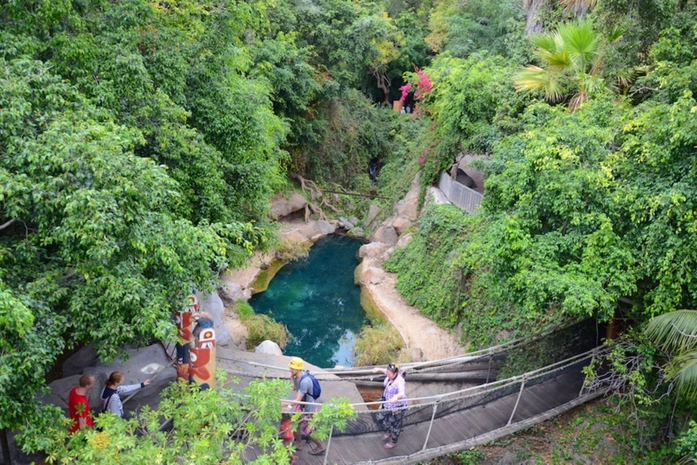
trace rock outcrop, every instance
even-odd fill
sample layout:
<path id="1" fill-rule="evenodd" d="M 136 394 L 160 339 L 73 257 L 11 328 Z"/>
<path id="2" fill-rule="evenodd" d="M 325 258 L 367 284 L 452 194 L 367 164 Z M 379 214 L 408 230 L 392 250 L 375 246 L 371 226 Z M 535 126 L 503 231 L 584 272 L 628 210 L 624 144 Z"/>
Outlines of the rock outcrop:
<path id="1" fill-rule="evenodd" d="M 100 396 L 109 375 L 114 371 L 120 371 L 124 373 L 124 384 L 137 384 L 150 378 L 151 384 L 135 392 L 132 398 L 124 404 L 124 410 L 127 414 L 147 405 L 155 408 L 159 404 L 161 390 L 176 379 L 176 372 L 171 357 L 162 345 L 154 344 L 143 348 L 131 348 L 126 350 L 127 357 L 121 357 L 110 363 L 103 363 L 97 358 L 94 348 L 90 345 L 78 351 L 64 362 L 64 377 L 49 384 L 50 392 L 40 397 L 43 402 L 59 406 L 64 409 L 67 417 L 69 391 L 78 384 L 79 378 L 84 374 L 91 374 L 95 376 L 96 384 L 94 388 L 88 392 L 88 399 L 91 409 L 97 412 L 101 410 L 101 401 Z"/>
<path id="2" fill-rule="evenodd" d="M 299 193 L 296 192 L 291 194 L 288 198 L 282 193 L 274 195 L 270 201 L 269 213 L 274 218 L 279 219 L 301 210 L 304 210 L 308 203 L 306 199 Z"/>

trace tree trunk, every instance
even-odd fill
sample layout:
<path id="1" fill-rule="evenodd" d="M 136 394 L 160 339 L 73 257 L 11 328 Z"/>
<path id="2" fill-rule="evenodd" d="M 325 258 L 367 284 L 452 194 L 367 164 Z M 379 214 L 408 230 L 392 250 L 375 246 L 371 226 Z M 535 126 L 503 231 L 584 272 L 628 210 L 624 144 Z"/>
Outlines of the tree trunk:
<path id="1" fill-rule="evenodd" d="M 7 465 L 11 465 L 12 463 L 9 447 L 9 442 L 6 428 L 0 429 L 0 447 L 2 447 L 3 455 L 3 463 Z"/>
<path id="2" fill-rule="evenodd" d="M 538 12 L 539 8 L 545 4 L 546 0 L 524 0 L 523 5 L 526 11 L 527 15 L 526 29 L 525 31 L 526 35 L 539 34 L 542 30 L 544 25 L 542 20 L 538 16 Z"/>
<path id="3" fill-rule="evenodd" d="M 371 68 L 370 73 L 376 78 L 376 84 L 379 89 L 383 91 L 384 99 L 384 103 L 388 106 L 390 106 L 389 97 L 389 87 L 392 83 L 385 73 L 383 73 L 377 68 Z"/>

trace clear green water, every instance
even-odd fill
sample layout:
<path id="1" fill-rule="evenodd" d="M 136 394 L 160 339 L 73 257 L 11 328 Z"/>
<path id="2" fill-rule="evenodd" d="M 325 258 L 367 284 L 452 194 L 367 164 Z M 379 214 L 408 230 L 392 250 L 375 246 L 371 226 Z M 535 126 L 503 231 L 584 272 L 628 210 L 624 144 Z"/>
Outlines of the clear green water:
<path id="1" fill-rule="evenodd" d="M 249 302 L 256 313 L 269 315 L 286 325 L 291 335 L 290 343 L 284 348 L 284 355 L 298 356 L 319 367 L 328 368 L 336 365 L 353 366 L 353 349 L 356 337 L 364 325 L 369 324 L 366 314 L 360 304 L 360 288 L 354 284 L 354 272 L 358 263 L 357 252 L 363 242 L 346 237 L 332 235 L 312 245 L 307 259 L 292 262 L 281 269 L 271 281 L 267 290 L 252 297 Z"/>

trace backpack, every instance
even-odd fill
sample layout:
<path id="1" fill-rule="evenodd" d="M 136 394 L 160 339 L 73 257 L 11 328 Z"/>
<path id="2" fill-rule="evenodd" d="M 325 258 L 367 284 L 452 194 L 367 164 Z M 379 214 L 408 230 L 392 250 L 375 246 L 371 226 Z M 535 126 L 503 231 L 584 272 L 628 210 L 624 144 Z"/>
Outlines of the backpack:
<path id="1" fill-rule="evenodd" d="M 316 400 L 320 397 L 321 393 L 321 387 L 318 380 L 310 373 L 307 371 L 305 371 L 302 376 L 300 380 L 301 381 L 306 377 L 310 378 L 312 382 L 312 387 L 313 385 L 311 396 Z"/>
<path id="2" fill-rule="evenodd" d="M 109 396 L 106 400 L 106 402 L 103 407 L 101 412 L 99 413 L 105 413 L 109 412 L 109 404 L 112 397 L 113 396 Z"/>

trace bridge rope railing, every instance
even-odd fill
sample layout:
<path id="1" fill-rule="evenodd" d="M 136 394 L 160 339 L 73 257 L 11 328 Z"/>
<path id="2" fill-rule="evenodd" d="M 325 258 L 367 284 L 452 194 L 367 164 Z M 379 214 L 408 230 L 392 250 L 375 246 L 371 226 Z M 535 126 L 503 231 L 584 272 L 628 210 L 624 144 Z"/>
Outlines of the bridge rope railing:
<path id="1" fill-rule="evenodd" d="M 487 357 L 507 353 L 513 349 L 522 347 L 544 338 L 561 330 L 574 327 L 575 325 L 563 327 L 559 325 L 553 325 L 545 330 L 533 335 L 513 339 L 503 343 L 478 350 L 433 361 L 415 362 L 405 363 L 400 366 L 403 370 L 424 372 L 441 370 L 444 367 L 457 365 L 487 358 Z M 323 371 L 341 376 L 348 375 L 364 375 L 372 371 L 373 366 L 366 366 L 352 369 L 338 368 L 323 369 Z"/>
<path id="2" fill-rule="evenodd" d="M 425 440 L 418 450 L 403 447 L 405 455 L 395 456 L 388 460 L 420 454 L 443 447 L 440 443 L 429 444 L 433 438 L 434 425 L 443 417 L 476 408 L 482 408 L 494 402 L 506 398 L 510 399 L 504 404 L 511 411 L 500 418 L 493 419 L 491 431 L 510 429 L 515 425 L 528 419 L 524 414 L 519 414 L 522 399 L 526 394 L 538 386 L 543 387 L 544 383 L 557 381 L 563 384 L 573 382 L 579 389 L 564 397 L 556 405 L 552 399 L 546 399 L 545 410 L 552 411 L 565 404 L 573 405 L 576 399 L 593 398 L 604 389 L 601 384 L 588 385 L 582 368 L 590 364 L 594 359 L 605 354 L 607 349 L 599 347 L 539 369 L 529 371 L 523 374 L 481 385 L 442 394 L 410 398 L 407 406 L 395 410 L 405 410 L 402 427 L 419 426 L 425 433 Z M 343 432 L 333 431 L 326 445 L 327 449 L 325 457 L 330 456 L 332 445 L 331 437 L 356 436 L 381 432 L 382 428 L 377 418 L 378 410 L 371 410 L 370 407 L 378 407 L 385 402 L 363 402 L 351 404 L 358 415 L 348 422 L 347 428 Z M 467 437 L 462 440 L 464 444 L 475 439 L 475 433 L 471 437 Z M 306 403 L 288 400 L 283 402 L 308 405 Z M 371 461 L 365 463 L 379 463 Z"/>
<path id="3" fill-rule="evenodd" d="M 575 386 L 559 402 L 544 398 L 539 408 L 547 408 L 551 412 L 603 392 L 604 383 L 595 378 L 593 386 L 586 386 L 582 369 L 607 350 L 593 345 L 591 350 L 587 350 L 574 341 L 581 340 L 579 326 L 563 327 L 556 335 L 554 330 L 549 330 L 532 337 L 518 339 L 479 351 L 430 362 L 409 363 L 401 366 L 407 373 L 407 382 L 420 374 L 438 371 L 451 373 L 455 370 L 472 370 L 475 364 L 494 360 L 507 359 L 505 372 L 518 373 L 533 360 L 539 360 L 536 354 L 550 351 L 554 353 L 551 357 L 540 357 L 547 360 L 563 359 L 524 373 L 498 380 L 478 385 L 443 393 L 409 398 L 409 404 L 404 408 L 403 427 L 415 426 L 419 431 L 426 430 L 426 439 L 420 451 L 406 450 L 404 446 L 399 448 L 407 454 L 398 456 L 404 458 L 427 450 L 431 451 L 446 446 L 429 444 L 434 426 L 442 418 L 479 407 L 483 408 L 493 402 L 503 399 L 503 403 L 493 404 L 511 410 L 492 427 L 492 431 L 513 431 L 515 426 L 526 420 L 521 415 L 530 415 L 530 403 L 538 386 L 548 382 L 558 381 L 560 387 L 566 384 Z M 376 417 L 376 410 L 383 402 L 376 401 L 351 403 L 358 417 L 349 421 L 345 431 L 331 433 L 336 438 L 347 436 L 356 436 L 382 431 Z M 384 377 L 372 372 L 373 367 L 363 367 L 356 369 L 345 370 L 331 369 L 313 373 L 321 382 L 348 381 L 381 385 Z M 217 358 L 254 367 L 249 373 L 237 366 L 225 368 L 229 374 L 250 378 L 288 378 L 288 368 L 226 357 L 219 353 Z M 593 326 L 590 343 L 597 338 L 598 328 Z M 471 444 L 476 438 L 464 438 L 462 443 Z M 266 373 L 258 374 L 258 367 L 269 368 Z M 327 445 L 329 455 L 332 442 L 331 435 Z M 304 404 L 291 400 L 282 400 L 290 404 Z M 551 339 L 541 340 L 550 334 Z"/>
<path id="4" fill-rule="evenodd" d="M 517 386 L 522 382 L 537 384 L 536 380 L 548 380 L 554 375 L 566 371 L 573 367 L 577 367 L 581 362 L 589 361 L 606 353 L 609 349 L 599 347 L 542 368 L 530 371 L 520 375 L 484 384 L 450 392 L 419 397 L 409 398 L 410 405 L 400 408 L 407 410 L 440 403 L 449 398 L 467 398 L 493 392 L 511 386 Z M 354 407 L 379 407 L 386 401 L 373 401 L 371 402 L 360 402 L 348 404 Z M 284 403 L 303 405 L 317 405 L 312 403 L 290 400 L 283 400 Z"/>
<path id="5" fill-rule="evenodd" d="M 410 374 L 425 374 L 441 372 L 453 372 L 459 369 L 464 372 L 467 365 L 487 364 L 482 370 L 489 372 L 484 379 L 489 380 L 495 376 L 495 362 L 506 359 L 509 354 L 517 350 L 522 350 L 552 335 L 562 333 L 572 335 L 583 322 L 564 327 L 554 326 L 535 335 L 516 339 L 494 346 L 460 355 L 433 361 L 405 363 L 400 365 L 401 369 Z M 323 369 L 312 373 L 322 381 L 374 381 L 375 377 L 373 370 L 374 366 L 365 366 L 349 369 Z M 267 372 L 262 374 L 247 372 L 241 370 L 225 369 L 228 373 L 241 376 L 261 379 L 277 377 L 282 378 L 287 376 L 287 367 L 266 364 L 227 357 L 218 352 L 217 358 L 223 360 L 259 368 L 269 369 L 284 374 L 276 374 Z"/>
<path id="6" fill-rule="evenodd" d="M 402 427 L 419 426 L 421 431 L 425 432 L 425 440 L 417 450 L 404 445 L 402 458 L 414 454 L 421 454 L 428 450 L 441 448 L 442 444 L 433 441 L 434 425 L 442 418 L 472 409 L 483 408 L 499 400 L 503 400 L 503 414 L 498 418 L 488 418 L 492 425 L 488 434 L 492 431 L 509 428 L 528 419 L 528 407 L 522 411 L 522 399 L 529 393 L 541 389 L 545 389 L 548 383 L 558 382 L 566 387 L 570 387 L 570 393 L 557 399 L 545 398 L 543 411 L 551 411 L 578 399 L 591 398 L 604 389 L 599 383 L 590 388 L 583 374 L 583 368 L 608 351 L 603 348 L 596 348 L 542 368 L 530 371 L 524 374 L 486 384 L 447 393 L 409 399 L 409 405 L 400 409 L 405 411 Z M 333 432 L 333 436 L 355 436 L 380 432 L 382 428 L 376 418 L 377 410 L 357 411 L 357 418 L 351 420 L 344 432 Z M 381 402 L 352 403 L 356 409 L 362 406 L 380 406 Z M 462 440 L 471 440 L 480 433 L 472 432 L 470 437 L 466 437 Z"/>

